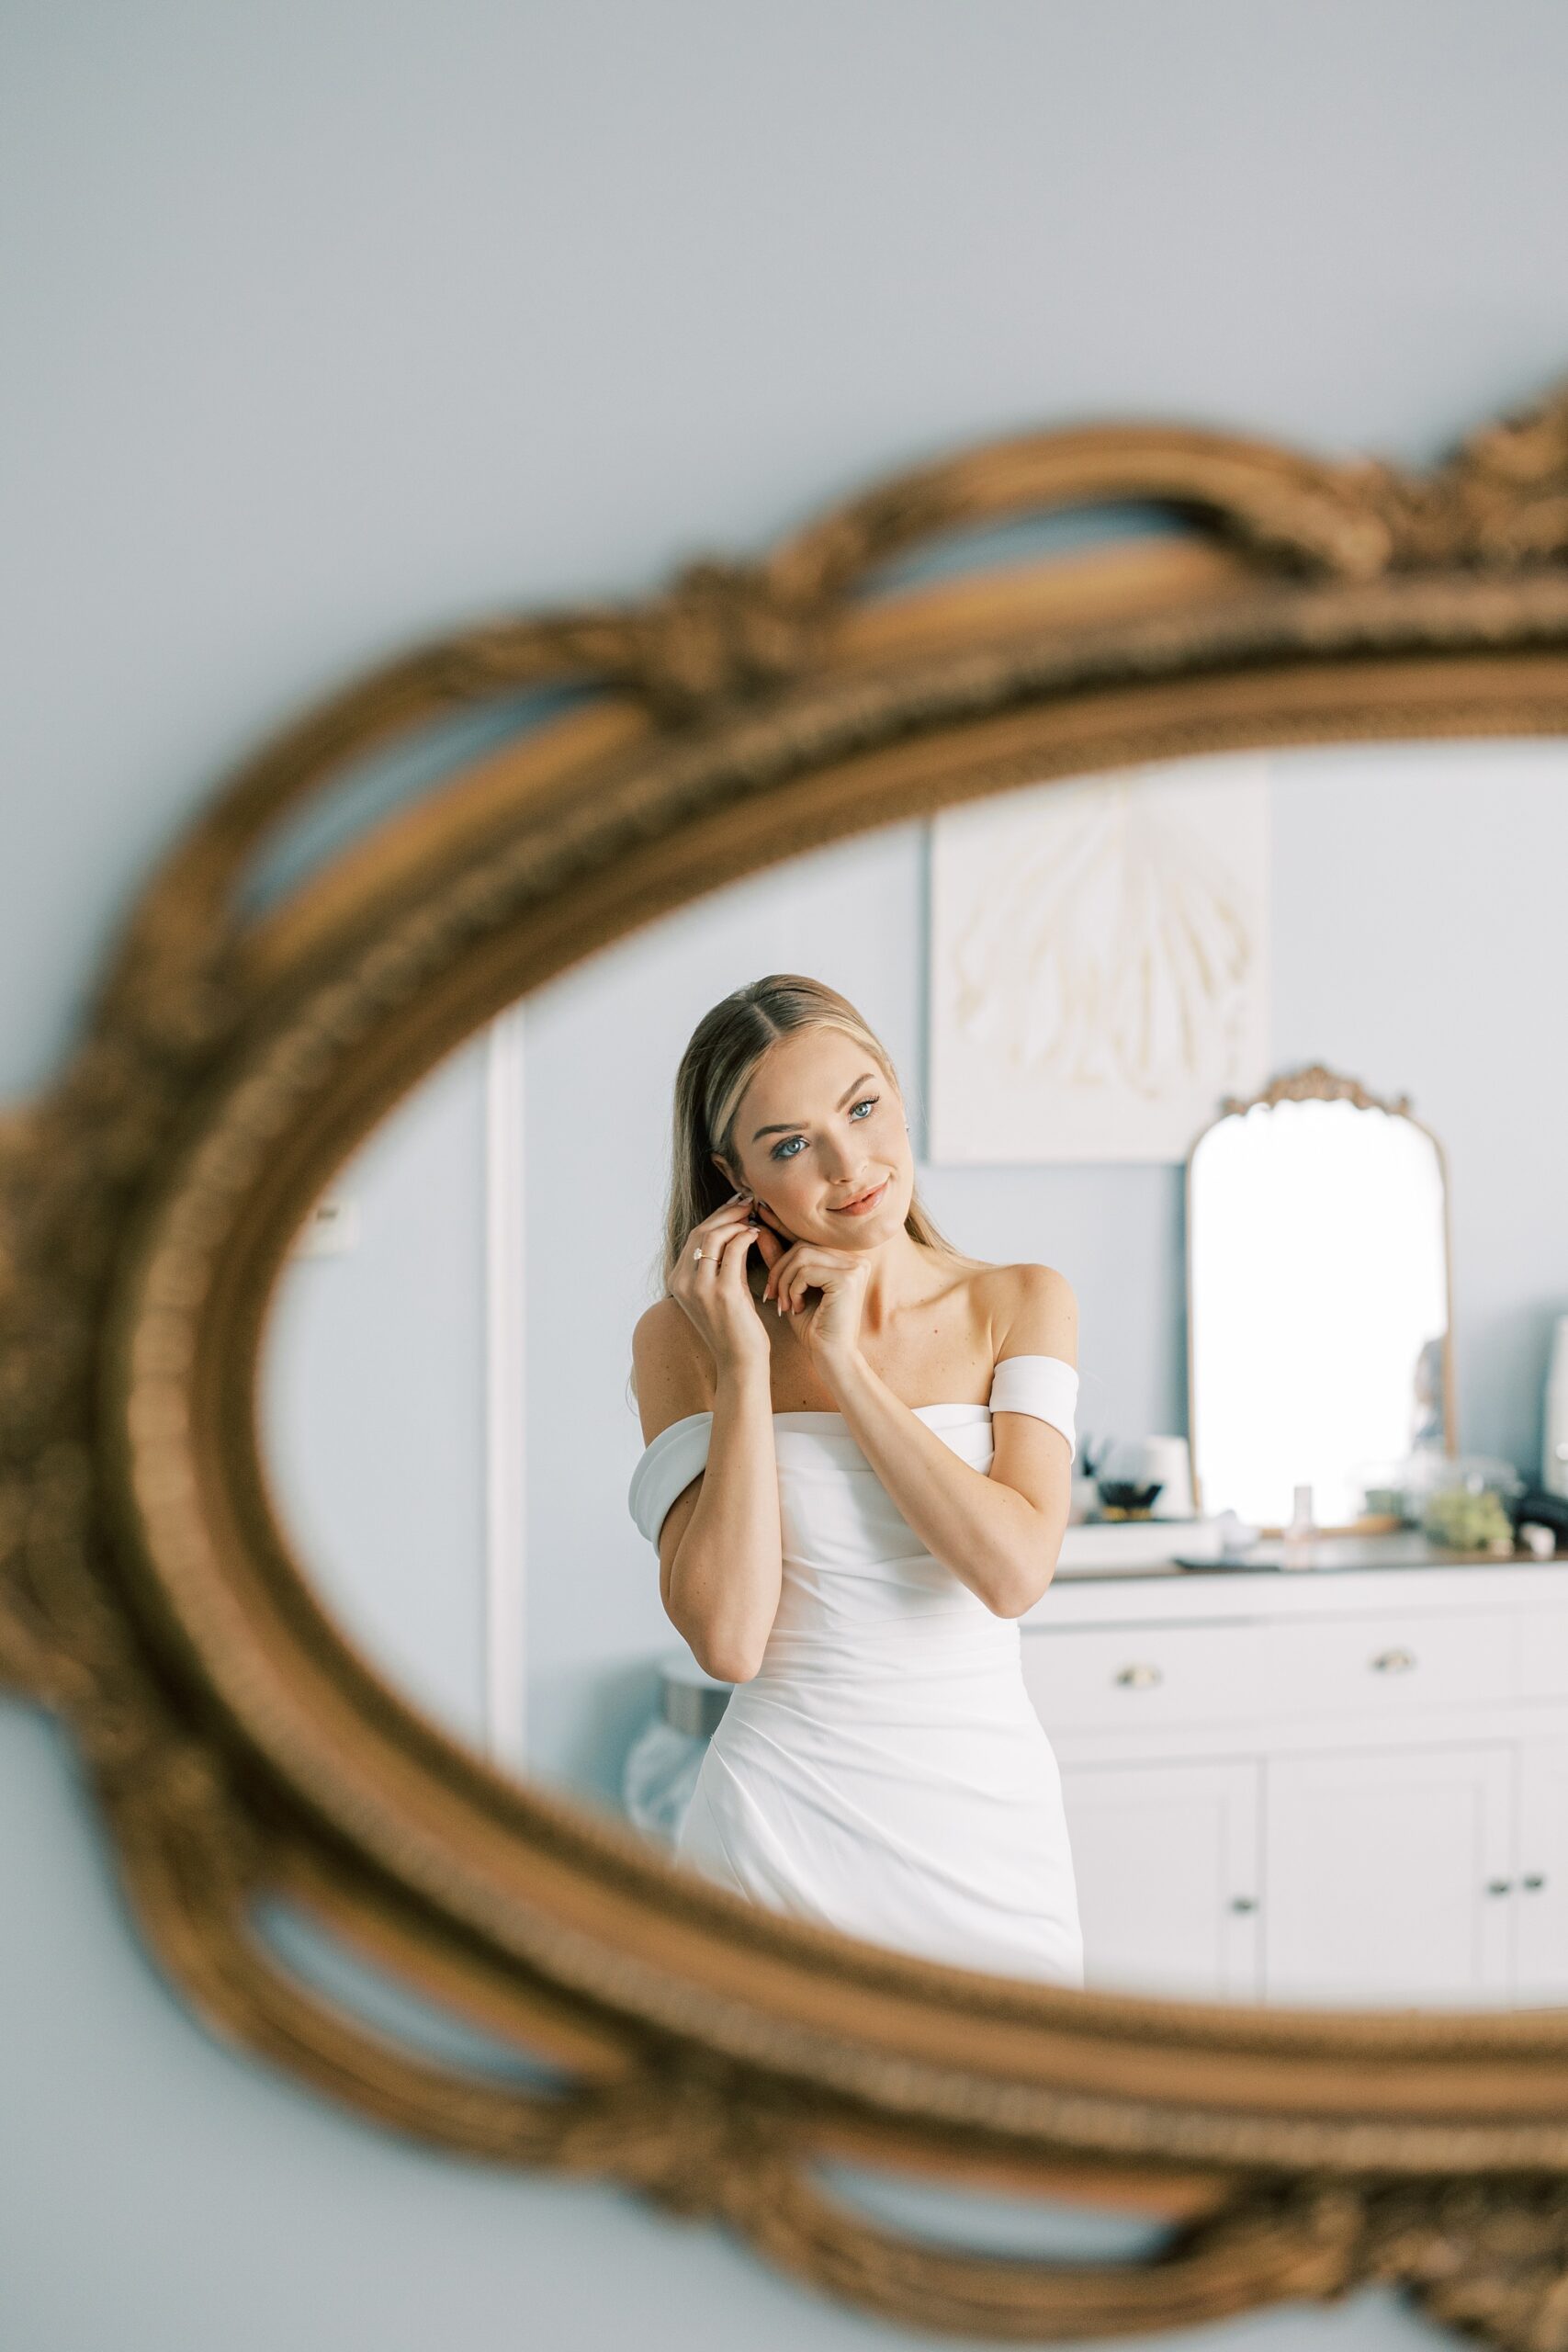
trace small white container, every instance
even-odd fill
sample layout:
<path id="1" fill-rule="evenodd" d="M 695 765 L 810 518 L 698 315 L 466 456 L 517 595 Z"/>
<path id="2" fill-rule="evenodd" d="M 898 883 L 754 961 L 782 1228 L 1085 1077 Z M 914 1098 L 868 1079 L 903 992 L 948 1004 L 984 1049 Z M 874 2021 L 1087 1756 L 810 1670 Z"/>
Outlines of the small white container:
<path id="1" fill-rule="evenodd" d="M 1190 1521 L 1194 1515 L 1190 1445 L 1185 1436 L 1163 1434 L 1119 1441 L 1100 1465 L 1101 1475 L 1136 1486 L 1156 1485 L 1160 1489 L 1149 1510 L 1156 1520 Z"/>
<path id="2" fill-rule="evenodd" d="M 1151 1507 L 1151 1516 L 1162 1520 L 1190 1520 L 1194 1510 L 1189 1441 L 1181 1435 L 1155 1435 L 1141 1440 L 1145 1477 L 1148 1482 L 1159 1481 L 1161 1490 Z"/>

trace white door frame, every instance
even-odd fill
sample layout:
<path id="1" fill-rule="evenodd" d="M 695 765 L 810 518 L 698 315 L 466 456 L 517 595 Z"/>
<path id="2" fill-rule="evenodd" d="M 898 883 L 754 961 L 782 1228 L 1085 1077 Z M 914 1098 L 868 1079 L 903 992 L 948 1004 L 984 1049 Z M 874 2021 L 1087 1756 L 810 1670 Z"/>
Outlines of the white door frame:
<path id="1" fill-rule="evenodd" d="M 519 1769 L 526 1760 L 525 1550 L 525 1511 L 526 1489 L 525 1355 L 524 1005 L 518 1002 L 495 1018 L 488 1030 L 486 1084 L 485 1242 L 486 1461 L 484 1678 L 485 1745 L 491 1761 Z"/>

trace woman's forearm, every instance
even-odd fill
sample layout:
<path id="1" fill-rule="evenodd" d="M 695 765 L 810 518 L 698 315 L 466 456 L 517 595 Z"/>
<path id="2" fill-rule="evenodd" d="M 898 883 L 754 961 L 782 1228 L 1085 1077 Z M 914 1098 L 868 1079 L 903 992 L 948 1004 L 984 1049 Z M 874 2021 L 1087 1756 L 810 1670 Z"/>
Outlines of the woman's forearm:
<path id="1" fill-rule="evenodd" d="M 783 1578 L 780 1503 L 768 1366 L 719 1372 L 705 1476 L 671 1568 L 669 1613 L 705 1670 L 724 1680 L 743 1681 L 755 1675 L 777 1610 Z"/>
<path id="2" fill-rule="evenodd" d="M 998 1615 L 1020 1616 L 1047 1589 L 1059 1549 L 1060 1533 L 1026 1496 L 968 1464 L 897 1396 L 859 1354 L 832 1368 L 832 1385 L 850 1430 L 907 1522 L 927 1549 Z"/>

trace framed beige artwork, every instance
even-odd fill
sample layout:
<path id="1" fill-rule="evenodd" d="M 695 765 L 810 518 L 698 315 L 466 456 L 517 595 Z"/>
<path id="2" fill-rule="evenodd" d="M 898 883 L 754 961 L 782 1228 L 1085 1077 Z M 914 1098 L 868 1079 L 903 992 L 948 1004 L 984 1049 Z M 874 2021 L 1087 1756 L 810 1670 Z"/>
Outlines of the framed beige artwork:
<path id="1" fill-rule="evenodd" d="M 939 1163 L 1180 1160 L 1218 1096 L 1256 1091 L 1269 1074 L 1269 764 L 1259 754 L 1240 754 L 1067 781 L 941 812 L 932 820 L 930 989 L 930 1157 Z"/>

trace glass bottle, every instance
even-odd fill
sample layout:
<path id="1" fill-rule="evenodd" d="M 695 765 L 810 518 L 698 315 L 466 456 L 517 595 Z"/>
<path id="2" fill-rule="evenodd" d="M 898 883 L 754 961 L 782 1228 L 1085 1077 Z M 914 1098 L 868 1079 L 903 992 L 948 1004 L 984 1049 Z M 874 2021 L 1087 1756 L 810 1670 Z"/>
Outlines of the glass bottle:
<path id="1" fill-rule="evenodd" d="M 1298 1569 L 1310 1567 L 1314 1526 L 1313 1512 L 1313 1487 L 1309 1483 L 1296 1485 L 1293 1489 L 1292 1519 L 1283 1532 L 1280 1564 L 1282 1568 Z"/>

